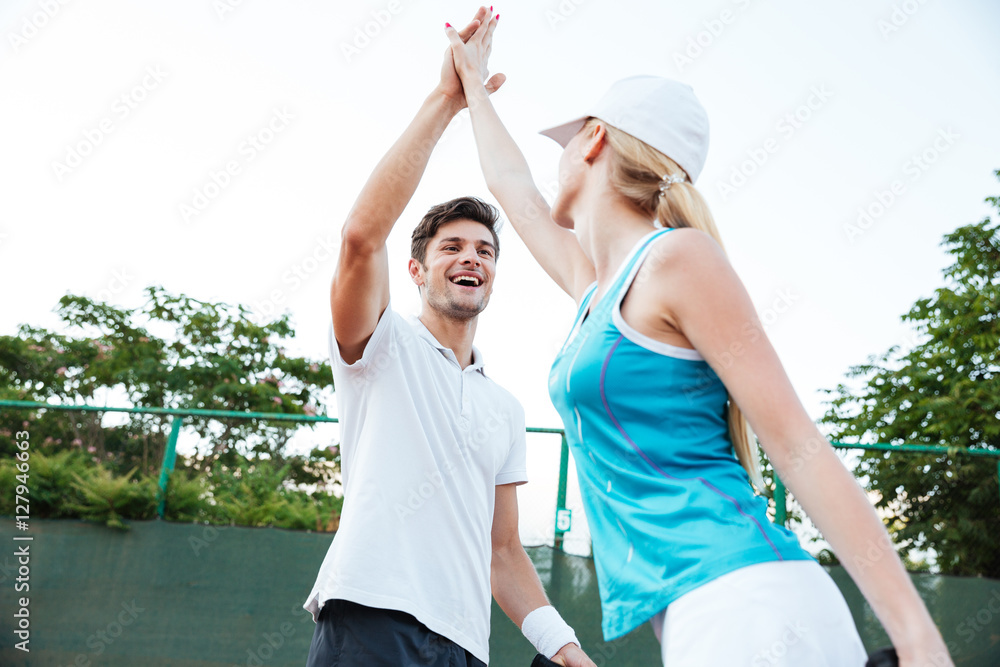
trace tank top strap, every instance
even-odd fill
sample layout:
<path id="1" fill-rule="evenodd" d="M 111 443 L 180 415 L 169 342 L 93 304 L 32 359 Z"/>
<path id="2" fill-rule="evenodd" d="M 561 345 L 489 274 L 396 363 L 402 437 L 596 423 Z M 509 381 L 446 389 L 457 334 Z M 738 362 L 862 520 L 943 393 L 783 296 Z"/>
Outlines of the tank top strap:
<path id="1" fill-rule="evenodd" d="M 585 318 L 588 316 L 591 303 L 596 292 L 598 283 L 595 280 L 587 289 L 581 299 L 573 325 L 560 350 L 565 350 L 578 333 L 582 326 Z"/>
<path id="2" fill-rule="evenodd" d="M 650 235 L 637 249 L 632 256 L 626 269 L 622 271 L 617 282 L 608 292 L 609 297 L 608 303 L 613 312 L 631 286 L 641 268 L 646 257 L 655 242 L 675 228 L 665 228 Z"/>
<path id="3" fill-rule="evenodd" d="M 641 239 L 629 254 L 618 271 L 616 277 L 607 291 L 601 298 L 601 303 L 594 306 L 601 309 L 602 313 L 609 316 L 615 306 L 621 299 L 622 293 L 627 290 L 633 280 L 644 257 L 654 242 L 674 228 L 665 228 L 651 232 Z"/>
<path id="4" fill-rule="evenodd" d="M 586 290 L 581 300 L 574 325 L 574 329 L 578 327 L 581 324 L 585 314 L 588 313 L 591 303 L 597 290 L 598 284 L 595 280 Z"/>

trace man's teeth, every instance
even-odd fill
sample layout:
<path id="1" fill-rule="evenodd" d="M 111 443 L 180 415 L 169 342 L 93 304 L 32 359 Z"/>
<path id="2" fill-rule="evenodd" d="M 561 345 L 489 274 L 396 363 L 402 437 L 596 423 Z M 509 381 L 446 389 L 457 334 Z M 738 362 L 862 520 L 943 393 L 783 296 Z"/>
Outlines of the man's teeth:
<path id="1" fill-rule="evenodd" d="M 459 276 L 452 280 L 457 284 L 462 283 L 469 284 L 477 287 L 480 283 L 479 279 L 471 276 Z"/>

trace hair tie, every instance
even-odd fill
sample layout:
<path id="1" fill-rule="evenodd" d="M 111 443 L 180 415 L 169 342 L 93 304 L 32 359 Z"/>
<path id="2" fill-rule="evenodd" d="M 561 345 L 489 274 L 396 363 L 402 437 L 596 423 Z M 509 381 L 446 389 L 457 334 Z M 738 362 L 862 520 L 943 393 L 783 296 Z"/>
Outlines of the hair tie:
<path id="1" fill-rule="evenodd" d="M 686 176 L 682 173 L 671 175 L 667 174 L 661 177 L 659 185 L 659 188 L 661 195 L 665 194 L 672 184 L 686 181 Z"/>

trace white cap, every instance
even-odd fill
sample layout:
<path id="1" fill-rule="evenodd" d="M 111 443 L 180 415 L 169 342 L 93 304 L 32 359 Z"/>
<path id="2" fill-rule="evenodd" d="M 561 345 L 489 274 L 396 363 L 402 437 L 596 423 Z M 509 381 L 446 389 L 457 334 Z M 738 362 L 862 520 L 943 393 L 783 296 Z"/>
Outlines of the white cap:
<path id="1" fill-rule="evenodd" d="M 651 146 L 677 163 L 687 174 L 692 183 L 697 179 L 706 161 L 709 139 L 709 127 L 707 114 L 690 86 L 673 80 L 652 76 L 633 76 L 616 82 L 601 99 L 583 117 L 540 132 L 565 147 L 589 117 L 595 117 Z"/>

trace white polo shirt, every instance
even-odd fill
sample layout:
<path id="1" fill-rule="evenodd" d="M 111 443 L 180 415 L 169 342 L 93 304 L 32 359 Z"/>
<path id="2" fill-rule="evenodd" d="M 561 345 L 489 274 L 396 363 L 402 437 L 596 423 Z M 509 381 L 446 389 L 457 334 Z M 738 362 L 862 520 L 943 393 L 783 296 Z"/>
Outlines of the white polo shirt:
<path id="1" fill-rule="evenodd" d="M 370 607 L 404 611 L 487 663 L 491 600 L 490 575 L 492 525 L 496 485 L 527 482 L 524 413 L 519 401 L 484 375 L 481 353 L 473 346 L 473 363 L 463 370 L 453 352 L 440 344 L 418 319 L 405 320 L 387 306 L 360 360 L 348 366 L 341 357 L 331 325 L 330 348 L 341 426 L 341 459 L 344 502 L 340 525 L 304 607 L 316 617 L 327 599 L 345 599 Z"/>

